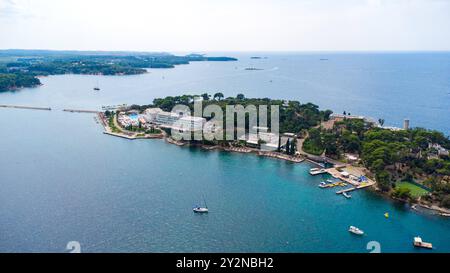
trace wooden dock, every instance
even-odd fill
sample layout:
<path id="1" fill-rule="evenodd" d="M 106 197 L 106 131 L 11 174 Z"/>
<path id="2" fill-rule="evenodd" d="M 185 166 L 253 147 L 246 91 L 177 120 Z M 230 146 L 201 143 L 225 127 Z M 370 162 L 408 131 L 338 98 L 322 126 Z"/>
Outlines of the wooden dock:
<path id="1" fill-rule="evenodd" d="M 336 192 L 336 194 L 340 194 L 349 192 L 357 190 L 366 188 L 374 185 L 374 183 L 366 183 L 368 182 L 364 183 L 364 182 L 362 183 L 358 186 L 345 189 L 341 190 Z"/>
<path id="2" fill-rule="evenodd" d="M 20 109 L 37 110 L 44 110 L 49 111 L 52 109 L 49 107 L 37 107 L 29 106 L 13 105 L 0 105 L 1 108 L 11 108 Z"/>

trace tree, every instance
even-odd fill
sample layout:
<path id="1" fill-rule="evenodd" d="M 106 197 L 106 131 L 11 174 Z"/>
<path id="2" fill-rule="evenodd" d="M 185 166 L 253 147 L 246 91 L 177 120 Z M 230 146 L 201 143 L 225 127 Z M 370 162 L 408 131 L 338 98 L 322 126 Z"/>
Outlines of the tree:
<path id="1" fill-rule="evenodd" d="M 279 135 L 278 144 L 277 151 L 280 152 L 281 150 L 281 135 Z"/>
<path id="2" fill-rule="evenodd" d="M 202 100 L 208 101 L 210 97 L 211 96 L 207 93 L 204 93 L 200 96 L 204 99 Z"/>
<path id="3" fill-rule="evenodd" d="M 286 154 L 289 154 L 290 152 L 290 140 L 288 139 L 285 145 Z"/>
<path id="4" fill-rule="evenodd" d="M 401 187 L 396 187 L 393 193 L 392 192 L 392 196 L 402 199 L 410 199 L 412 198 L 411 194 L 411 190 L 409 188 Z"/>
<path id="5" fill-rule="evenodd" d="M 219 101 L 224 98 L 224 94 L 219 92 L 217 93 L 215 93 L 213 97 L 215 101 L 216 100 L 220 100 Z"/>
<path id="6" fill-rule="evenodd" d="M 378 123 L 381 125 L 379 126 L 383 126 L 385 122 L 385 120 L 380 118 L 379 120 L 378 118 Z"/>
<path id="7" fill-rule="evenodd" d="M 450 195 L 446 195 L 448 196 L 445 196 L 441 202 L 441 204 L 443 207 L 450 208 Z"/>
<path id="8" fill-rule="evenodd" d="M 344 116 L 347 115 L 346 111 L 344 109 L 343 114 Z"/>
<path id="9" fill-rule="evenodd" d="M 373 171 L 378 172 L 382 171 L 385 167 L 385 161 L 384 163 L 383 159 L 378 159 L 374 161 L 371 166 L 370 166 Z"/>
<path id="10" fill-rule="evenodd" d="M 294 155 L 296 150 L 296 140 L 295 138 L 291 141 L 289 153 L 290 155 Z"/>
<path id="11" fill-rule="evenodd" d="M 390 174 L 387 171 L 383 170 L 383 171 L 376 173 L 376 180 L 380 189 L 386 192 L 390 190 L 391 188 Z"/>
<path id="12" fill-rule="evenodd" d="M 236 99 L 239 100 L 244 100 L 245 99 L 245 95 L 240 93 L 241 94 L 237 94 Z"/>

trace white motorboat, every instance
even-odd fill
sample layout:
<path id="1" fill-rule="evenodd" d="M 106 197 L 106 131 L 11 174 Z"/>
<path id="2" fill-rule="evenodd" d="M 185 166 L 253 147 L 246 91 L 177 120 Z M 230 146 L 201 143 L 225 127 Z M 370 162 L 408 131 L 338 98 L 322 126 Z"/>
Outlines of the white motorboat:
<path id="1" fill-rule="evenodd" d="M 193 209 L 194 212 L 197 213 L 208 213 L 208 209 L 205 198 L 203 198 L 204 202 L 204 207 L 200 206 L 195 206 Z"/>
<path id="2" fill-rule="evenodd" d="M 349 231 L 350 232 L 357 235 L 363 235 L 364 233 L 363 231 L 358 228 L 354 226 L 350 226 Z"/>
<path id="3" fill-rule="evenodd" d="M 341 193 L 344 194 L 342 195 L 348 199 L 351 198 L 351 195 L 346 192 Z"/>
<path id="4" fill-rule="evenodd" d="M 208 213 L 208 208 L 206 207 L 194 207 L 193 210 L 195 213 Z"/>
<path id="5" fill-rule="evenodd" d="M 326 173 L 326 170 L 324 169 L 316 168 L 312 168 L 309 173 L 312 175 L 315 175 L 322 174 Z"/>
<path id="6" fill-rule="evenodd" d="M 433 248 L 432 244 L 427 242 L 423 242 L 421 237 L 417 236 L 418 237 L 414 237 L 413 245 L 416 247 L 419 247 L 424 248 L 431 249 Z"/>

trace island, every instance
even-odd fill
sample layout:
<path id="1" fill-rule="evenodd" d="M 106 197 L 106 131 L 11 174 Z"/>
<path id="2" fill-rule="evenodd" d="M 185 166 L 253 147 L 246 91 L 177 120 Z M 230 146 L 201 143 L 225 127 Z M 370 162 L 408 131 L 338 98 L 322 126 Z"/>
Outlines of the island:
<path id="1" fill-rule="evenodd" d="M 327 173 L 337 179 L 332 183 L 323 182 L 320 186 L 324 188 L 352 186 L 335 192 L 350 199 L 349 191 L 372 187 L 378 192 L 399 201 L 421 206 L 423 208 L 435 211 L 444 216 L 450 215 L 450 159 L 449 155 L 450 141 L 442 132 L 420 128 L 404 128 L 384 127 L 385 120 L 351 115 L 350 113 L 336 114 L 329 110 L 320 110 L 317 105 L 310 103 L 303 104 L 298 101 L 263 98 L 246 98 L 244 94 L 239 94 L 235 97 L 225 97 L 223 93 L 208 94 L 204 93 L 199 95 L 172 96 L 154 99 L 153 104 L 143 105 L 133 105 L 105 111 L 99 114 L 105 128 L 105 133 L 130 139 L 145 138 L 164 138 L 167 142 L 182 146 L 196 146 L 209 150 L 216 149 L 233 152 L 249 153 L 286 160 L 297 163 L 307 160 L 319 166 L 311 170 L 312 175 Z M 170 134 L 175 121 L 179 120 L 201 130 L 209 118 L 197 117 L 185 117 L 170 112 L 175 105 L 185 105 L 192 110 L 196 100 L 201 100 L 203 109 L 209 105 L 218 105 L 224 111 L 227 105 L 256 105 L 279 106 L 279 134 L 274 134 L 267 128 L 258 128 L 258 135 L 249 133 L 236 140 L 174 140 Z"/>
<path id="2" fill-rule="evenodd" d="M 66 74 L 103 75 L 133 75 L 146 73 L 148 68 L 173 68 L 177 65 L 186 64 L 196 61 L 236 61 L 237 59 L 229 57 L 212 57 L 196 54 L 191 54 L 184 56 L 177 56 L 166 53 L 125 52 L 67 51 L 27 50 L 0 50 L 0 92 L 17 89 L 25 87 L 32 87 L 40 85 L 40 81 L 37 77 L 42 76 Z"/>

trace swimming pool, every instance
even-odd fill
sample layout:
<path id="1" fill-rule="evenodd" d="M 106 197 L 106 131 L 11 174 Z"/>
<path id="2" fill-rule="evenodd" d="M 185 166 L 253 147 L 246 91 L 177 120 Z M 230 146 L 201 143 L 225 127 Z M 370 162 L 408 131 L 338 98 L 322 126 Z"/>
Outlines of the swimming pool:
<path id="1" fill-rule="evenodd" d="M 138 114 L 134 113 L 130 114 L 129 113 L 129 118 L 133 120 L 138 120 Z"/>

